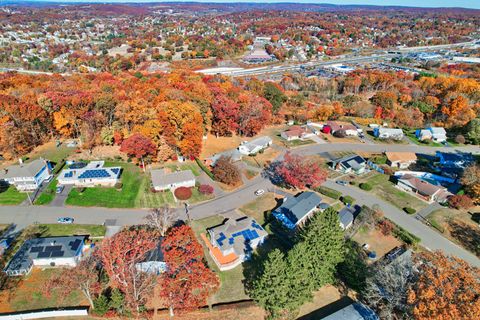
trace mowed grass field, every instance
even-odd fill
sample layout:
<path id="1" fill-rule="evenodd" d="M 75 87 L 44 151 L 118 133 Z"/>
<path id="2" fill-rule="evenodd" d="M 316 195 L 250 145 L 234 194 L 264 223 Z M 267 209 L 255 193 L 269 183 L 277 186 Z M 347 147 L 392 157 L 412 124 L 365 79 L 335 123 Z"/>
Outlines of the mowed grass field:
<path id="1" fill-rule="evenodd" d="M 86 188 L 81 192 L 75 188 L 71 190 L 66 200 L 66 205 L 83 206 L 95 206 L 113 208 L 131 208 L 135 207 L 137 197 L 146 177 L 140 169 L 133 164 L 122 162 L 105 162 L 105 167 L 110 167 L 119 166 L 123 168 L 121 179 L 123 185 L 120 191 L 115 188 L 99 187 Z"/>
<path id="2" fill-rule="evenodd" d="M 10 186 L 6 188 L 4 187 L 0 187 L 0 205 L 17 205 L 23 202 L 27 198 L 27 194 L 25 193 L 18 192 L 15 187 L 11 186 Z"/>

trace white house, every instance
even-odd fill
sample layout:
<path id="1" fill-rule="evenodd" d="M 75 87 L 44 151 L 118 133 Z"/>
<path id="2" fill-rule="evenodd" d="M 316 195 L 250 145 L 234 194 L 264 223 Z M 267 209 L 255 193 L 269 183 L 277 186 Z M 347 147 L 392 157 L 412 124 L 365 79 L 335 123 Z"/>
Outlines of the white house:
<path id="1" fill-rule="evenodd" d="M 423 141 L 424 140 L 431 140 L 435 142 L 445 142 L 447 139 L 447 135 L 446 130 L 442 127 L 430 127 L 425 129 L 419 130 L 416 131 L 416 136 L 419 140 Z"/>
<path id="2" fill-rule="evenodd" d="M 52 168 L 51 163 L 43 159 L 38 159 L 28 163 L 23 163 L 21 160 L 19 165 L 12 165 L 0 171 L 0 179 L 11 185 L 13 185 L 20 191 L 33 191 L 39 188 L 44 181 L 50 179 L 52 175 Z"/>
<path id="3" fill-rule="evenodd" d="M 247 142 L 244 142 L 238 147 L 238 151 L 242 154 L 247 155 L 252 155 L 257 153 L 267 148 L 272 145 L 272 141 L 273 142 L 271 138 L 267 136 L 262 136 Z"/>
<path id="4" fill-rule="evenodd" d="M 29 273 L 34 266 L 45 267 L 74 267 L 80 262 L 84 246 L 86 236 L 70 236 L 66 237 L 56 237 L 38 238 L 27 240 L 12 258 L 5 269 L 5 273 L 10 276 L 21 276 Z"/>
<path id="5" fill-rule="evenodd" d="M 376 138 L 383 139 L 401 140 L 404 138 L 404 134 L 402 129 L 396 128 L 388 128 L 380 127 L 374 129 L 374 134 Z"/>
<path id="6" fill-rule="evenodd" d="M 88 187 L 101 186 L 112 187 L 119 182 L 122 170 L 122 167 L 104 167 L 104 161 L 92 161 L 85 168 L 66 169 L 62 170 L 57 179 L 60 185 L 73 185 L 77 187 Z"/>
<path id="7" fill-rule="evenodd" d="M 281 135 L 282 138 L 288 141 L 297 140 L 308 138 L 314 135 L 315 135 L 315 133 L 307 127 L 301 126 L 293 126 L 289 128 L 289 129 L 282 132 Z"/>
<path id="8" fill-rule="evenodd" d="M 398 178 L 397 183 L 397 187 L 406 191 L 413 193 L 418 197 L 424 199 L 430 203 L 435 201 L 441 203 L 445 202 L 452 195 L 447 189 L 440 185 L 434 185 L 427 181 L 410 174 L 406 174 Z"/>
<path id="9" fill-rule="evenodd" d="M 195 177 L 191 170 L 187 170 L 168 173 L 163 168 L 158 170 L 151 170 L 152 185 L 156 191 L 173 190 L 172 191 L 180 187 L 195 187 Z"/>
<path id="10" fill-rule="evenodd" d="M 330 129 L 330 134 L 335 135 L 343 131 L 346 136 L 358 136 L 359 132 L 359 131 L 354 125 L 350 124 L 338 123 L 334 121 L 327 121 L 327 125 Z"/>
<path id="11" fill-rule="evenodd" d="M 235 219 L 229 218 L 221 224 L 208 229 L 209 239 L 203 236 L 205 242 L 213 259 L 221 271 L 229 270 L 234 268 L 249 258 L 252 252 L 264 241 L 268 234 L 253 218 L 245 216 Z"/>

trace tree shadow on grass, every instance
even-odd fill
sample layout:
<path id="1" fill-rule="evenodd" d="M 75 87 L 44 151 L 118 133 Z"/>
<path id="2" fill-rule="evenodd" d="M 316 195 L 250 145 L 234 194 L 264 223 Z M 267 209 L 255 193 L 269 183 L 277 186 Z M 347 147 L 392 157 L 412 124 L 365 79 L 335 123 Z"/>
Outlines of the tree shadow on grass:
<path id="1" fill-rule="evenodd" d="M 478 235 L 478 230 L 469 225 L 463 223 L 459 223 L 454 221 L 449 221 L 450 232 L 451 236 L 458 240 L 466 249 L 472 252 L 476 255 L 480 257 L 480 238 Z"/>

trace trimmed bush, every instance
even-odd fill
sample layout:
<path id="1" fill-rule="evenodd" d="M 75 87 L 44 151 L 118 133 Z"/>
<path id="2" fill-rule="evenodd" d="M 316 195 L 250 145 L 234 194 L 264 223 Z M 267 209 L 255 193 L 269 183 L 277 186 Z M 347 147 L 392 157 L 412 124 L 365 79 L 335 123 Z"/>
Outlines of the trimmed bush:
<path id="1" fill-rule="evenodd" d="M 182 200 L 187 200 L 192 196 L 192 192 L 191 188 L 185 187 L 180 187 L 176 189 L 175 188 L 174 194 L 177 199 Z"/>
<path id="2" fill-rule="evenodd" d="M 353 205 L 355 201 L 355 199 L 350 196 L 343 196 L 342 198 L 341 196 L 341 200 L 344 204 L 348 204 Z"/>
<path id="3" fill-rule="evenodd" d="M 395 229 L 393 231 L 394 236 L 398 238 L 404 242 L 409 245 L 417 245 L 421 240 L 420 238 L 412 234 L 401 227 L 397 225 L 395 225 Z"/>
<path id="4" fill-rule="evenodd" d="M 333 189 L 326 187 L 321 186 L 314 189 L 316 191 L 324 195 L 337 200 L 342 196 L 342 193 Z"/>
<path id="5" fill-rule="evenodd" d="M 350 181 L 349 184 L 353 186 L 357 185 L 356 184 L 356 182 L 354 181 Z"/>
<path id="6" fill-rule="evenodd" d="M 198 188 L 198 190 L 201 194 L 206 195 L 208 195 L 213 194 L 214 190 L 213 186 L 205 184 L 201 184 Z"/>
<path id="7" fill-rule="evenodd" d="M 215 178 L 212 172 L 197 158 L 195 158 L 195 160 L 198 166 L 213 180 L 215 180 Z"/>
<path id="8" fill-rule="evenodd" d="M 406 213 L 411 214 L 415 214 L 416 212 L 417 211 L 413 208 L 409 207 L 405 207 L 404 210 Z"/>
<path id="9" fill-rule="evenodd" d="M 360 189 L 367 191 L 368 191 L 372 190 L 373 186 L 368 183 L 362 183 L 359 185 Z"/>

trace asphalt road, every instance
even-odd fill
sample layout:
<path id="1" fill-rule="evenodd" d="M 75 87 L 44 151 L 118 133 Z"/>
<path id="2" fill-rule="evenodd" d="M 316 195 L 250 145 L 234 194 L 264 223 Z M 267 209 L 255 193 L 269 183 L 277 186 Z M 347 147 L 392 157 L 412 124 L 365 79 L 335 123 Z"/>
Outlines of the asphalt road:
<path id="1" fill-rule="evenodd" d="M 58 217 L 74 217 L 75 223 L 86 224 L 103 224 L 107 220 L 114 220 L 114 224 L 121 226 L 142 223 L 143 219 L 149 210 L 144 209 L 114 209 L 91 207 L 87 208 L 71 207 L 23 206 L 0 206 L 0 223 L 15 223 L 18 230 L 34 222 L 45 223 L 55 223 Z M 399 225 L 422 239 L 422 245 L 432 250 L 442 250 L 447 253 L 460 257 L 473 265 L 480 266 L 480 259 L 447 239 L 415 218 L 406 214 L 392 205 L 370 194 L 353 187 L 339 185 L 332 181 L 327 181 L 325 185 L 355 198 L 358 204 L 370 206 L 377 204 L 384 212 L 386 216 Z M 255 199 L 254 192 L 258 189 L 270 190 L 274 187 L 269 180 L 260 175 L 247 182 L 245 186 L 233 192 L 217 197 L 211 201 L 189 207 L 189 219 L 200 219 L 234 210 Z M 344 151 L 365 151 L 369 152 L 396 151 L 409 151 L 420 153 L 430 154 L 438 150 L 442 150 L 450 152 L 469 152 L 480 153 L 480 147 L 448 148 L 435 148 L 409 145 L 355 144 L 346 143 L 332 144 L 328 143 L 312 145 L 294 149 L 293 153 L 308 155 L 327 152 Z M 177 210 L 177 216 L 181 219 L 187 218 L 184 207 Z"/>

